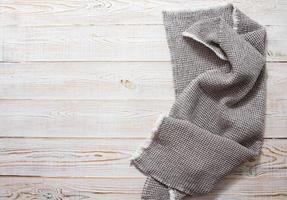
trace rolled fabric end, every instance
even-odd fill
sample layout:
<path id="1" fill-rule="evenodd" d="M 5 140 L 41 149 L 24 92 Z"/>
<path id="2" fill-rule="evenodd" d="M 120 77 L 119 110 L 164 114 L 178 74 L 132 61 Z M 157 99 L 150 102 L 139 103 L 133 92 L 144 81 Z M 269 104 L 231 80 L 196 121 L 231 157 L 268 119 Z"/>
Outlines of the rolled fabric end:
<path id="1" fill-rule="evenodd" d="M 169 117 L 165 117 L 156 132 L 156 135 L 151 142 L 148 147 L 144 148 L 140 155 L 132 160 L 131 164 L 144 174 L 151 177 L 172 189 L 191 195 L 195 193 L 200 194 L 206 193 L 211 191 L 215 185 L 221 178 L 230 173 L 233 168 L 253 157 L 256 156 L 256 152 L 249 149 L 230 139 L 214 134 L 195 125 L 187 121 Z"/>
<path id="2" fill-rule="evenodd" d="M 145 139 L 144 143 L 139 146 L 136 151 L 132 154 L 130 162 L 131 165 L 132 163 L 132 162 L 135 158 L 139 157 L 142 152 L 150 145 L 153 139 L 154 139 L 157 132 L 157 131 L 162 123 L 164 119 L 167 115 L 168 114 L 161 114 L 157 119 L 154 124 L 152 129 L 151 130 L 150 135 Z"/>

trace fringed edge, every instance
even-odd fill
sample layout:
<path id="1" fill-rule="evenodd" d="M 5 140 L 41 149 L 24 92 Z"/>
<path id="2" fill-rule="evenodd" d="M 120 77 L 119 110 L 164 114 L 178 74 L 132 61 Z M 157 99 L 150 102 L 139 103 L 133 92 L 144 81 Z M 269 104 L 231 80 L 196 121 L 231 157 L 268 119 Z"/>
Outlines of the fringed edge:
<path id="1" fill-rule="evenodd" d="M 223 60 L 227 60 L 227 58 L 224 54 L 220 54 L 220 53 L 213 49 L 213 47 L 202 40 L 195 35 L 190 33 L 186 31 L 185 30 L 182 34 L 183 36 L 191 38 L 196 41 L 202 44 L 214 52 L 219 58 Z"/>
<path id="2" fill-rule="evenodd" d="M 170 200 L 176 200 L 176 196 L 174 191 L 175 190 L 171 189 L 170 188 L 169 193 Z"/>
<path id="3" fill-rule="evenodd" d="M 232 15 L 233 23 L 233 29 L 236 30 L 238 29 L 239 25 L 239 17 L 237 13 L 237 8 L 233 7 Z"/>
<path id="4" fill-rule="evenodd" d="M 139 157 L 146 148 L 150 145 L 154 138 L 157 132 L 157 131 L 162 123 L 165 117 L 167 117 L 167 115 L 165 114 L 163 114 L 159 116 L 155 122 L 153 127 L 148 138 L 147 137 L 143 144 L 140 145 L 137 150 L 133 153 L 130 161 L 131 161 L 130 165 L 131 163 L 132 165 L 132 161 L 135 159 Z"/>
<path id="5" fill-rule="evenodd" d="M 166 9 L 162 11 L 164 12 L 194 12 L 203 11 L 214 10 L 219 9 L 225 7 L 232 6 L 232 4 L 227 2 L 219 2 L 215 5 L 201 5 L 196 7 L 192 6 L 194 7 L 182 8 L 166 8 Z"/>

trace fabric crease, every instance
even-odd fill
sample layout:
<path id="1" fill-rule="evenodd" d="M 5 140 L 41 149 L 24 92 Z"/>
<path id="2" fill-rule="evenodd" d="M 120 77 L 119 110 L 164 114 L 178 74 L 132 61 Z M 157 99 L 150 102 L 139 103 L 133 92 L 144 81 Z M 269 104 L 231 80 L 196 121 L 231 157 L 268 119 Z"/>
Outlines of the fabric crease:
<path id="1" fill-rule="evenodd" d="M 175 100 L 167 116 L 163 117 L 152 132 L 154 135 L 136 157 L 132 158 L 131 163 L 147 177 L 143 190 L 142 199 L 150 200 L 173 199 L 179 200 L 189 196 L 208 193 L 215 187 L 217 183 L 235 168 L 245 162 L 253 159 L 260 154 L 264 129 L 265 99 L 266 88 L 265 81 L 265 43 L 266 33 L 265 28 L 258 24 L 232 5 L 228 4 L 217 8 L 188 11 L 163 11 L 163 17 L 172 64 L 175 93 Z"/>

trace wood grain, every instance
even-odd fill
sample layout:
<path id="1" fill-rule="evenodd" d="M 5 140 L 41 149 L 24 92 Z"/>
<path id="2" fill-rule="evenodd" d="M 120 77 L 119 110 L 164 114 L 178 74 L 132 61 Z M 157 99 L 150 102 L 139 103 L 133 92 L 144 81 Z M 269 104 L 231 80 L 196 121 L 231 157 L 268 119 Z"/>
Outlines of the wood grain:
<path id="1" fill-rule="evenodd" d="M 242 0 L 238 1 L 234 0 L 227 1 L 223 0 L 191 0 L 154 0 L 150 1 L 142 0 L 126 0 L 122 1 L 112 0 L 107 0 L 103 1 L 97 0 L 93 1 L 87 0 L 47 0 L 43 1 L 33 0 L 23 0 L 19 1 L 9 0 L 0 1 L 0 10 L 3 14 L 1 26 L 21 25 L 19 26 L 41 26 L 80 25 L 100 25 L 115 24 L 162 24 L 161 15 L 161 11 L 164 9 L 187 9 L 189 8 L 196 9 L 208 6 L 216 6 L 228 2 L 232 3 L 243 11 L 249 16 L 259 22 L 265 25 L 287 25 L 286 12 L 287 6 L 284 1 L 270 0 Z"/>
<path id="2" fill-rule="evenodd" d="M 172 76 L 170 63 L 160 62 L 153 62 L 141 63 L 137 62 L 117 63 L 102 63 L 78 62 L 76 63 L 20 63 L 0 64 L 0 121 L 6 126 L 0 126 L 0 136 L 35 137 L 132 137 L 143 138 L 149 133 L 153 122 L 159 114 L 167 112 L 174 100 Z M 287 120 L 287 100 L 284 92 L 287 81 L 287 65 L 283 63 L 268 63 L 267 68 L 268 79 L 267 84 L 267 98 L 266 127 L 265 138 L 286 138 Z"/>
<path id="3" fill-rule="evenodd" d="M 106 200 L 140 200 L 140 190 L 144 182 L 143 178 L 81 178 L 45 178 L 23 177 L 0 177 L 0 198 L 4 200 L 9 199 L 34 199 L 71 200 L 93 199 Z"/>
<path id="4" fill-rule="evenodd" d="M 117 99 L 126 100 L 153 100 L 157 99 L 164 100 L 174 100 L 172 71 L 170 62 L 39 62 L 35 63 L 0 63 L 0 99 L 28 99 L 37 100 L 41 99 L 58 100 L 106 100 L 108 99 L 113 100 Z M 287 63 L 267 63 L 267 100 L 286 100 L 287 98 L 284 92 L 287 81 Z"/>
<path id="5" fill-rule="evenodd" d="M 1 138 L 0 141 L 1 146 L 0 150 L 0 175 L 11 176 L 54 177 L 85 177 L 89 178 L 94 177 L 110 178 L 117 177 L 144 177 L 134 168 L 129 166 L 129 161 L 133 153 L 145 139 L 80 139 L 64 138 L 60 139 L 44 138 Z M 287 140 L 269 139 L 265 139 L 264 142 L 263 152 L 260 158 L 252 162 L 248 162 L 235 170 L 233 175 L 252 178 L 265 175 L 268 176 L 286 176 L 286 170 Z"/>
<path id="6" fill-rule="evenodd" d="M 41 61 L 150 61 L 170 61 L 170 57 L 164 29 L 163 25 L 105 25 L 101 26 L 84 26 L 30 27 L 12 26 L 6 27 L 2 30 L 3 34 L 2 51 L 2 60 L 6 62 Z M 266 27 L 267 31 L 267 61 L 287 61 L 287 42 L 286 38 L 281 36 L 287 34 L 285 26 L 272 25 Z"/>
<path id="7" fill-rule="evenodd" d="M 81 137 L 120 138 L 126 137 L 143 138 L 149 134 L 154 122 L 160 114 L 166 113 L 169 109 L 173 102 L 172 100 L 0 100 L 0 122 L 5 125 L 0 126 L 0 136 L 5 137 Z M 264 138 L 286 138 L 286 134 L 287 100 L 272 100 L 268 102 L 266 118 L 266 130 L 264 134 Z"/>
<path id="8" fill-rule="evenodd" d="M 112 200 L 140 200 L 140 195 L 144 180 L 143 178 L 78 178 L 50 178 L 20 177 L 0 177 L 0 198 L 4 200 L 11 199 L 51 199 L 72 200 L 89 199 Z M 226 177 L 219 185 L 217 185 L 213 192 L 207 195 L 200 197 L 195 197 L 189 199 L 191 200 L 212 200 L 216 199 L 221 200 L 253 200 L 257 199 L 264 200 L 282 200 L 286 199 L 286 181 L 283 177 L 263 175 L 256 177 L 250 177 L 246 176 L 242 177 L 230 176 Z"/>
<path id="9" fill-rule="evenodd" d="M 158 114 L 167 111 L 174 99 L 170 57 L 165 37 L 161 11 L 165 9 L 184 9 L 221 5 L 225 0 L 54 0 L 1 0 L 0 5 L 0 199 L 7 200 L 39 199 L 68 200 L 96 199 L 105 200 L 139 200 L 144 180 L 143 175 L 129 165 L 130 156 L 144 140 Z M 287 83 L 287 41 L 284 37 L 287 33 L 287 3 L 283 0 L 231 0 L 231 2 L 253 19 L 265 26 L 268 34 L 267 43 L 267 70 L 268 74 L 267 93 L 266 129 L 263 152 L 259 159 L 244 164 L 218 184 L 213 192 L 205 196 L 191 198 L 201 200 L 282 200 L 287 198 L 287 142 L 286 138 L 287 122 L 287 97 L 284 91 Z"/>
<path id="10" fill-rule="evenodd" d="M 174 96 L 173 91 L 173 82 L 170 62 L 162 62 L 160 63 L 154 62 L 82 62 L 40 62 L 36 63 L 0 63 L 0 99 L 77 99 L 79 100 L 98 99 L 166 99 L 173 100 Z"/>

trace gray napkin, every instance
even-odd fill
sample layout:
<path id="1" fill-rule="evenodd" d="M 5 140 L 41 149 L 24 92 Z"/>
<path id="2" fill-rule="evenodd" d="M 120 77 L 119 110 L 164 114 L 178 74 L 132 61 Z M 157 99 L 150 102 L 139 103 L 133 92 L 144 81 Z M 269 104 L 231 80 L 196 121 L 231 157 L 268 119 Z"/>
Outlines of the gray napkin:
<path id="1" fill-rule="evenodd" d="M 164 23 L 173 66 L 173 73 L 176 98 L 174 103 L 168 114 L 161 119 L 153 130 L 151 138 L 140 149 L 130 163 L 148 177 L 143 190 L 142 199 L 156 200 L 181 199 L 190 195 L 207 193 L 211 191 L 219 180 L 228 174 L 237 166 L 248 160 L 252 159 L 260 153 L 264 126 L 265 100 L 265 77 L 264 73 L 265 59 L 265 40 L 266 32 L 264 28 L 246 16 L 239 10 L 229 4 L 216 8 L 193 11 L 163 12 Z"/>

